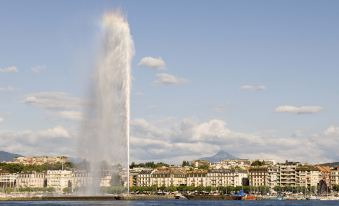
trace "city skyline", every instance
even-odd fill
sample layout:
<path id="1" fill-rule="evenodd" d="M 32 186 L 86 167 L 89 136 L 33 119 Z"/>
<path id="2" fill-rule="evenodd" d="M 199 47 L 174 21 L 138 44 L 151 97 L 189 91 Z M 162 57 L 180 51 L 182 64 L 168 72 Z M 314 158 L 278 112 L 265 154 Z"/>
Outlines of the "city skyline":
<path id="1" fill-rule="evenodd" d="M 176 163 L 212 155 L 222 150 L 241 158 L 261 159 L 290 160 L 312 163 L 338 161 L 339 131 L 339 93 L 337 82 L 339 63 L 336 57 L 339 51 L 339 30 L 336 24 L 339 17 L 337 2 L 299 1 L 270 2 L 266 1 L 244 2 L 228 1 L 200 2 L 187 1 L 165 2 L 102 1 L 98 2 L 84 1 L 70 1 L 47 2 L 43 1 L 21 2 L 15 0 L 0 2 L 0 48 L 0 150 L 27 155 L 60 155 L 77 156 L 77 144 L 83 108 L 86 103 L 91 76 L 98 54 L 98 40 L 100 36 L 99 18 L 108 10 L 121 9 L 128 19 L 134 41 L 135 53 L 132 64 L 131 125 L 131 161 L 163 161 Z"/>

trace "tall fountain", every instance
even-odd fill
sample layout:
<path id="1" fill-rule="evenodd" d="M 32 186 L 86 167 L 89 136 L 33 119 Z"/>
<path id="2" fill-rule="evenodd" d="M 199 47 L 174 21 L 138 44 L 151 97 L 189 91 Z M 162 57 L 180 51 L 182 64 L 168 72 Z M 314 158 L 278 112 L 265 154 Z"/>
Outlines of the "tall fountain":
<path id="1" fill-rule="evenodd" d="M 87 112 L 87 116 L 83 122 L 79 145 L 81 157 L 87 160 L 89 164 L 89 181 L 86 191 L 86 195 L 98 195 L 102 193 L 101 189 L 104 178 L 111 185 L 116 188 L 123 188 L 123 190 L 115 190 L 118 192 L 127 192 L 129 187 L 128 175 L 129 161 L 129 137 L 130 103 L 131 77 L 130 70 L 132 57 L 134 52 L 132 39 L 128 23 L 119 10 L 104 15 L 102 19 L 102 34 L 101 49 L 93 77 L 93 82 Z"/>

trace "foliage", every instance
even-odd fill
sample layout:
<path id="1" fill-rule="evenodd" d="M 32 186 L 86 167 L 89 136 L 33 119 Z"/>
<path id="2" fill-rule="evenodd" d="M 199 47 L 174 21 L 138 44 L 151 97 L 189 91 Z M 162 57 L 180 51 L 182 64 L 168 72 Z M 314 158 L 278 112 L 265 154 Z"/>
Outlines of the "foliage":
<path id="1" fill-rule="evenodd" d="M 39 172 L 44 172 L 48 170 L 61 170 L 62 168 L 67 169 L 71 169 L 75 166 L 70 162 L 67 162 L 62 165 L 61 163 L 49 164 L 36 165 L 36 164 L 31 165 L 27 165 L 15 163 L 0 163 L 0 170 L 3 172 L 13 173 L 30 172 L 34 171 Z"/>
<path id="2" fill-rule="evenodd" d="M 253 162 L 252 162 L 251 166 L 261 166 L 265 165 L 265 162 L 263 161 L 257 160 Z"/>
<path id="3" fill-rule="evenodd" d="M 130 166 L 130 169 L 132 169 L 136 167 L 142 167 L 151 168 L 155 168 L 164 166 L 168 167 L 169 165 L 165 163 L 161 162 L 156 163 L 152 162 L 149 162 L 137 164 L 134 162 L 132 162 Z"/>
<path id="4" fill-rule="evenodd" d="M 332 188 L 334 191 L 339 192 L 339 185 L 333 185 Z"/>
<path id="5" fill-rule="evenodd" d="M 126 192 L 126 188 L 122 186 L 112 186 L 108 187 L 101 187 L 101 191 L 104 193 L 109 194 L 119 194 L 125 192 Z"/>
<path id="6" fill-rule="evenodd" d="M 185 159 L 182 163 L 182 167 L 188 166 L 192 166 L 191 165 L 189 161 L 185 161 Z"/>
<path id="7" fill-rule="evenodd" d="M 209 165 L 200 165 L 198 168 L 198 169 L 207 170 L 209 169 Z"/>

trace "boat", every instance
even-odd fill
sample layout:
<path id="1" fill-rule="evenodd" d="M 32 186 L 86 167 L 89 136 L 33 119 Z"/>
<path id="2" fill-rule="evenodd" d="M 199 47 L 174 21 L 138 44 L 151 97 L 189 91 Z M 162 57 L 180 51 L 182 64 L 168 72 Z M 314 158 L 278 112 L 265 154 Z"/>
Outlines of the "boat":
<path id="1" fill-rule="evenodd" d="M 187 197 L 186 197 L 180 193 L 176 193 L 178 194 L 175 194 L 174 198 L 177 199 L 187 199 Z"/>

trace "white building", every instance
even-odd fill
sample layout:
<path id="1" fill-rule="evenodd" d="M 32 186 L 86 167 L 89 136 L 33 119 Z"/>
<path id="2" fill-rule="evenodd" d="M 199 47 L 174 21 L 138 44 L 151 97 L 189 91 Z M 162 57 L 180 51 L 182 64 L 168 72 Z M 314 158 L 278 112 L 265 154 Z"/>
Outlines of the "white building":
<path id="1" fill-rule="evenodd" d="M 242 186 L 243 180 L 248 177 L 248 175 L 247 171 L 243 170 L 227 169 L 211 169 L 213 170 L 209 170 L 207 174 L 207 186 L 217 187 L 222 186 Z"/>
<path id="2" fill-rule="evenodd" d="M 34 172 L 30 173 L 21 173 L 17 175 L 16 184 L 17 187 L 26 188 L 24 187 L 36 188 L 40 188 L 47 187 L 47 182 L 46 175 L 45 173 L 41 173 Z"/>
<path id="3" fill-rule="evenodd" d="M 47 183 L 47 187 L 51 187 L 55 188 L 56 191 L 61 192 L 62 192 L 64 188 L 71 188 L 73 187 L 72 182 L 73 178 L 73 174 L 72 171 L 64 170 L 48 170 L 46 175 Z"/>
<path id="4" fill-rule="evenodd" d="M 339 167 L 336 168 L 332 170 L 331 171 L 331 183 L 332 187 L 334 185 L 339 185 Z"/>
<path id="5" fill-rule="evenodd" d="M 0 173 L 0 187 L 3 188 L 8 188 L 6 187 L 14 188 L 16 186 L 16 182 L 17 174 L 5 173 Z"/>
<path id="6" fill-rule="evenodd" d="M 296 169 L 296 185 L 301 187 L 310 188 L 316 188 L 319 182 L 321 177 L 321 173 L 320 172 L 316 167 L 308 165 L 304 165 L 302 166 L 298 166 Z"/>
<path id="7" fill-rule="evenodd" d="M 186 177 L 187 185 L 187 186 L 191 186 L 196 187 L 201 186 L 205 187 L 208 186 L 207 175 L 208 171 L 207 170 L 203 170 L 195 169 L 197 170 L 187 171 Z"/>
<path id="8" fill-rule="evenodd" d="M 144 170 L 140 172 L 137 176 L 136 186 L 147 187 L 152 186 L 151 178 L 152 174 L 153 171 L 151 170 Z"/>
<path id="9" fill-rule="evenodd" d="M 176 186 L 187 185 L 186 178 L 186 172 L 184 169 L 180 168 L 165 168 L 163 169 L 157 169 L 152 172 L 151 177 L 151 184 L 160 187 L 164 186 L 167 187 L 172 186 Z"/>

